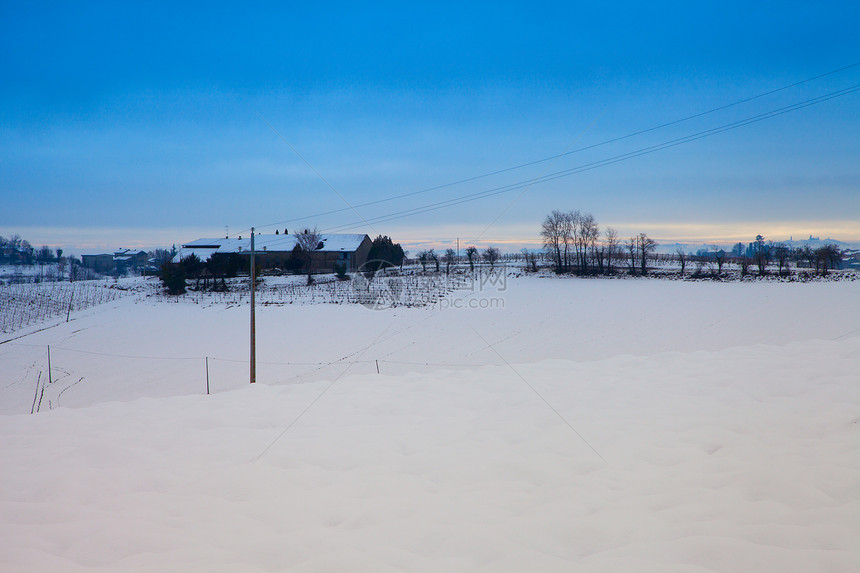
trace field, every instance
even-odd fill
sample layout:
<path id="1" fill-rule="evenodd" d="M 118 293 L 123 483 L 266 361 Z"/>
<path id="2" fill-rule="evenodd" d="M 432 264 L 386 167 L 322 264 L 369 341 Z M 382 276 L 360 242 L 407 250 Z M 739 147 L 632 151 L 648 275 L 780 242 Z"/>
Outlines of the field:
<path id="1" fill-rule="evenodd" d="M 860 281 L 794 283 L 686 281 L 511 276 L 491 284 L 460 284 L 429 299 L 429 304 L 374 310 L 332 296 L 288 301 L 272 290 L 257 312 L 257 385 L 248 385 L 248 299 L 193 295 L 168 302 L 138 278 L 123 284 L 126 295 L 4 336 L 0 356 L 0 568 L 7 571 L 689 571 L 848 571 L 860 569 L 860 386 Z"/>

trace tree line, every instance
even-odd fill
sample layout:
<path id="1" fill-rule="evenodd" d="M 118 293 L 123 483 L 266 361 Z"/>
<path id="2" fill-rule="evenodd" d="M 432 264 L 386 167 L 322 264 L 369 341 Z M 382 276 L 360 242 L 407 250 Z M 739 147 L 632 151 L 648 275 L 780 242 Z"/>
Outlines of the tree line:
<path id="1" fill-rule="evenodd" d="M 544 254 L 556 273 L 585 275 L 612 274 L 622 270 L 634 275 L 649 273 L 648 260 L 658 261 L 657 242 L 643 232 L 624 240 L 620 239 L 615 229 L 607 227 L 602 234 L 594 215 L 576 210 L 566 211 L 553 210 L 542 222 L 540 232 Z M 768 241 L 761 235 L 757 235 L 755 240 L 746 245 L 739 242 L 728 252 L 717 246 L 699 251 L 696 255 L 688 254 L 680 248 L 672 255 L 662 256 L 663 260 L 676 262 L 680 267 L 680 274 L 684 276 L 688 263 L 696 263 L 695 276 L 704 275 L 704 267 L 716 265 L 716 273 L 706 273 L 717 277 L 722 276 L 725 263 L 734 263 L 743 277 L 757 271 L 758 276 L 764 276 L 775 262 L 778 267 L 778 274 L 786 277 L 790 272 L 790 263 L 811 269 L 825 276 L 830 269 L 840 268 L 843 252 L 835 245 L 829 244 L 813 249 L 807 245 L 801 248 L 792 248 L 784 243 Z M 528 270 L 537 270 L 536 254 L 523 249 Z"/>
<path id="2" fill-rule="evenodd" d="M 8 238 L 0 236 L 0 264 L 15 264 L 30 265 L 40 263 L 45 263 L 58 262 L 62 258 L 63 250 L 59 248 L 55 251 L 48 246 L 44 245 L 37 249 L 19 235 L 15 234 Z"/>
<path id="3" fill-rule="evenodd" d="M 446 274 L 450 274 L 451 268 L 457 264 L 459 260 L 457 253 L 454 249 L 448 248 L 441 257 L 432 248 L 418 252 L 416 258 L 417 262 L 422 265 L 422 271 L 426 273 L 428 264 L 435 266 L 435 272 L 440 272 L 440 261 L 445 263 L 445 268 Z M 474 272 L 475 264 L 482 261 L 492 268 L 503 258 L 500 250 L 491 246 L 480 252 L 476 246 L 470 246 L 465 249 L 465 255 L 469 265 L 471 272 Z"/>

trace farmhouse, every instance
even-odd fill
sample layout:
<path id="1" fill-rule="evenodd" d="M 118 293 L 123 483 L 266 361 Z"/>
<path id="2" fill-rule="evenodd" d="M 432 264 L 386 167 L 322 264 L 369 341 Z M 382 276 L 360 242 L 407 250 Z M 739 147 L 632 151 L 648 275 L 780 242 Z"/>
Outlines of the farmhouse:
<path id="1" fill-rule="evenodd" d="M 311 260 L 311 271 L 317 273 L 334 272 L 334 265 L 345 265 L 347 271 L 354 271 L 366 262 L 372 242 L 367 234 L 322 234 L 319 248 L 313 252 Z M 175 263 L 194 254 L 202 261 L 207 261 L 213 256 L 236 254 L 243 256 L 250 256 L 250 237 L 212 239 L 204 238 L 183 244 L 174 259 Z M 292 252 L 296 245 L 295 235 L 260 234 L 255 236 L 255 258 L 262 268 L 284 268 L 292 257 Z"/>
<path id="2" fill-rule="evenodd" d="M 142 268 L 147 262 L 148 254 L 144 251 L 133 251 L 129 249 L 120 249 L 111 254 L 81 255 L 83 266 L 94 270 L 100 273 L 110 273 L 119 270 L 123 270 L 131 268 Z"/>

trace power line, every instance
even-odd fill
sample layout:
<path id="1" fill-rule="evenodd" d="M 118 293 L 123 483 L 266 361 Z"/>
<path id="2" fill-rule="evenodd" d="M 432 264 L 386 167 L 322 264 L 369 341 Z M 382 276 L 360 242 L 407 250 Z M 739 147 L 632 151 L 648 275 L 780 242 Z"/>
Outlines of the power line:
<path id="1" fill-rule="evenodd" d="M 854 93 L 860 90 L 860 84 L 846 88 L 784 107 L 706 130 L 608 158 L 584 164 L 568 169 L 477 192 L 462 195 L 446 200 L 395 212 L 369 219 L 373 223 L 385 222 L 428 212 L 509 192 L 528 186 L 551 181 L 652 153 L 742 127 L 833 99 Z M 332 233 L 358 227 L 359 223 L 353 222 L 322 230 L 323 232 Z"/>
<path id="2" fill-rule="evenodd" d="M 349 211 L 358 208 L 380 204 L 451 187 L 540 164 L 635 137 L 731 108 L 811 82 L 860 66 L 860 61 L 846 66 L 789 84 L 755 95 L 688 116 L 587 146 L 513 166 L 439 185 L 355 205 L 331 210 L 320 212 L 305 216 L 293 218 L 260 226 L 266 228 Z M 364 221 L 368 226 L 370 221 Z"/>

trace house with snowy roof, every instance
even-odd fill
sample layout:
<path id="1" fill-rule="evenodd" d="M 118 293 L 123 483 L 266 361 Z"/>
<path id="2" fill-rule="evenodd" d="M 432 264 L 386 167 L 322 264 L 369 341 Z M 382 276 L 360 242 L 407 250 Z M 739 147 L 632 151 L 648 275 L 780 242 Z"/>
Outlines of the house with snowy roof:
<path id="1" fill-rule="evenodd" d="M 366 262 L 372 243 L 367 234 L 320 234 L 321 240 L 317 249 L 311 254 L 311 271 L 317 273 L 334 272 L 334 265 L 345 265 L 347 271 L 354 271 Z M 238 238 L 202 238 L 182 245 L 174 258 L 174 262 L 178 262 L 194 254 L 204 263 L 214 256 L 227 256 L 233 254 L 244 256 L 250 256 L 250 237 L 239 236 Z M 286 268 L 291 258 L 297 243 L 296 236 L 289 234 L 256 234 L 255 239 L 255 259 L 262 268 Z"/>

